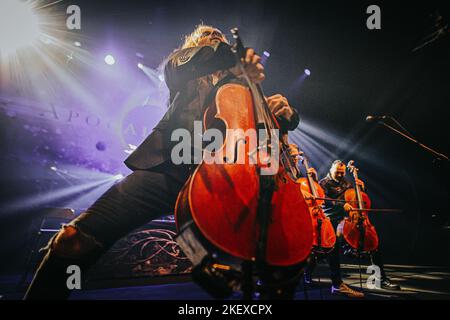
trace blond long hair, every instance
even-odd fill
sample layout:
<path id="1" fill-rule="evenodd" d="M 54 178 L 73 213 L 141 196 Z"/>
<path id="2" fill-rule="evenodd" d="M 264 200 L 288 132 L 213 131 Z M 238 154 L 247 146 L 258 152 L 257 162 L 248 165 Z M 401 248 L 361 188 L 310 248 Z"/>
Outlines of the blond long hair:
<path id="1" fill-rule="evenodd" d="M 207 29 L 216 29 L 215 27 L 201 23 L 200 24 L 196 26 L 193 32 L 188 35 L 184 36 L 184 41 L 180 48 L 180 49 L 184 49 L 198 46 L 200 37 L 206 28 Z M 229 43 L 225 36 L 224 36 L 226 44 L 227 43 Z"/>

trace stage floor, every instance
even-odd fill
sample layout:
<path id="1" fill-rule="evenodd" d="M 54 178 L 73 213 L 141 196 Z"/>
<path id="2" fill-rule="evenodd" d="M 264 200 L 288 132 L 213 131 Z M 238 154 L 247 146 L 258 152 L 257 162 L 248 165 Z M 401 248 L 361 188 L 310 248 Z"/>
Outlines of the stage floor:
<path id="1" fill-rule="evenodd" d="M 206 293 L 186 276 L 173 276 L 169 277 L 161 277 L 157 279 L 147 278 L 135 279 L 113 280 L 88 284 L 89 288 L 79 291 L 75 291 L 71 296 L 71 300 L 206 300 L 211 299 Z M 450 268 L 426 266 L 392 265 L 386 265 L 386 270 L 392 281 L 401 285 L 402 291 L 368 290 L 365 285 L 368 274 L 362 273 L 363 290 L 366 294 L 365 299 L 374 300 L 394 299 L 407 300 L 450 299 Z M 330 295 L 330 281 L 327 277 L 328 269 L 326 265 L 319 264 L 313 277 L 315 285 L 307 288 L 306 295 L 302 284 L 297 289 L 295 300 L 330 300 L 349 299 L 342 296 Z M 24 290 L 17 289 L 17 280 L 20 276 L 0 276 L 0 293 L 1 299 L 10 300 L 21 299 Z M 345 282 L 355 288 L 360 288 L 359 265 L 343 264 L 342 269 Z M 235 295 L 231 299 L 239 299 L 240 295 Z M 361 267 L 366 270 L 367 265 Z"/>

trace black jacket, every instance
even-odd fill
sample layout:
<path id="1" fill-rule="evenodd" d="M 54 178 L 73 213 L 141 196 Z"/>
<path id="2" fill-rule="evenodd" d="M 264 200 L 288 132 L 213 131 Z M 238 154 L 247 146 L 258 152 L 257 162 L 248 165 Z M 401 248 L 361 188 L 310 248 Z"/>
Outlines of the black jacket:
<path id="1" fill-rule="evenodd" d="M 192 135 L 194 121 L 200 121 L 207 106 L 205 101 L 214 89 L 211 75 L 220 70 L 226 70 L 234 66 L 236 62 L 235 56 L 231 51 L 230 46 L 224 43 L 220 43 L 214 46 L 205 46 L 189 48 L 176 51 L 169 57 L 164 70 L 166 83 L 170 92 L 169 107 L 166 113 L 150 134 L 138 148 L 125 160 L 125 164 L 132 170 L 142 169 L 144 170 L 153 168 L 169 160 L 173 142 L 169 141 L 173 129 L 186 128 Z M 299 121 L 297 112 L 289 123 L 282 123 L 281 125 L 291 130 L 296 128 Z M 224 71 L 218 80 L 231 77 L 229 71 Z"/>
<path id="2" fill-rule="evenodd" d="M 353 188 L 353 186 L 348 180 L 344 178 L 340 181 L 336 181 L 331 178 L 330 173 L 327 176 L 319 181 L 320 186 L 324 189 L 325 194 L 327 198 L 343 200 L 344 198 L 345 191 L 350 188 Z M 343 207 L 345 203 L 339 202 L 329 201 L 325 201 L 325 205 L 324 212 L 331 218 L 342 218 L 347 214 Z"/>

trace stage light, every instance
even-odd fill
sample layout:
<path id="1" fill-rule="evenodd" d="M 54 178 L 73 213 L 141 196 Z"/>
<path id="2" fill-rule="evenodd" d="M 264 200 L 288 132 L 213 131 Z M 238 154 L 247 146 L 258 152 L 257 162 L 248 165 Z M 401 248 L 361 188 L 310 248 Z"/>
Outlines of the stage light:
<path id="1" fill-rule="evenodd" d="M 137 146 L 132 144 L 128 144 L 128 149 L 126 149 L 123 151 L 127 154 L 130 154 L 134 152 L 137 148 Z"/>
<path id="2" fill-rule="evenodd" d="M 51 170 L 56 172 L 58 170 L 56 166 L 51 166 L 50 169 Z"/>
<path id="3" fill-rule="evenodd" d="M 2 26 L 0 29 L 0 54 L 5 57 L 15 53 L 20 49 L 25 47 L 34 45 L 40 38 L 41 33 L 40 26 L 40 21 L 38 15 L 34 12 L 32 3 L 30 1 L 24 2 L 16 0 L 2 0 L 0 3 L 0 21 L 2 22 Z"/>
<path id="4" fill-rule="evenodd" d="M 79 184 L 69 184 L 69 186 L 43 193 L 39 193 L 32 196 L 21 198 L 8 203 L 5 206 L 5 212 L 12 213 L 33 206 L 41 206 L 50 204 L 70 196 L 74 196 L 78 194 L 85 193 L 84 197 L 90 198 L 87 202 L 91 202 L 93 198 L 97 198 L 109 188 L 114 181 L 119 180 L 118 176 L 108 176 L 107 178 L 91 180 L 93 179 L 87 179 Z M 100 189 L 98 188 L 103 187 L 100 193 L 95 197 L 91 195 L 91 192 Z M 66 177 L 66 182 L 70 181 Z M 70 207 L 76 207 L 78 206 L 72 205 Z M 92 175 L 92 171 L 89 171 Z"/>
<path id="5" fill-rule="evenodd" d="M 42 0 L 0 0 L 0 73 L 1 83 L 7 83 L 7 89 L 13 88 L 18 92 L 30 94 L 27 98 L 38 97 L 42 103 L 53 101 L 56 92 L 60 92 L 62 88 L 70 88 L 74 95 L 80 99 L 82 104 L 96 109 L 102 108 L 95 94 L 91 94 L 75 75 L 74 70 L 69 70 L 68 63 L 74 62 L 87 65 L 93 65 L 92 54 L 76 46 L 76 41 L 79 41 L 79 34 L 66 30 L 64 15 L 56 15 L 52 7 L 61 1 L 54 1 L 44 5 Z M 104 112 L 102 109 L 96 112 Z"/>
<path id="6" fill-rule="evenodd" d="M 161 82 L 164 82 L 165 78 L 164 79 L 164 75 L 161 70 L 157 69 L 153 69 L 146 66 L 141 63 L 138 63 L 138 67 L 150 78 L 155 85 L 159 86 Z"/>
<path id="7" fill-rule="evenodd" d="M 115 58 L 111 55 L 109 54 L 105 56 L 104 60 L 106 64 L 110 65 L 114 65 L 115 63 Z"/>
<path id="8" fill-rule="evenodd" d="M 266 51 L 264 51 L 261 58 L 261 61 L 260 61 L 262 65 L 266 65 L 264 64 L 266 63 L 268 58 L 270 57 L 270 53 Z"/>
<path id="9" fill-rule="evenodd" d="M 81 47 L 81 43 L 77 41 L 75 41 L 74 44 L 76 47 Z"/>
<path id="10" fill-rule="evenodd" d="M 119 173 L 120 174 L 118 174 L 114 176 L 113 177 L 114 180 L 120 180 L 124 178 L 124 175 Z"/>
<path id="11" fill-rule="evenodd" d="M 305 69 L 304 72 L 307 76 L 310 76 L 311 72 L 309 69 Z"/>

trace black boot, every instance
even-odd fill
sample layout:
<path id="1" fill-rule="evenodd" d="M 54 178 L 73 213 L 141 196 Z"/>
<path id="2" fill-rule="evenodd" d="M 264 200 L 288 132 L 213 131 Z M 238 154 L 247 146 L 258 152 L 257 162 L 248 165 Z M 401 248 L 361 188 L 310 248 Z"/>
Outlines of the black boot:
<path id="1" fill-rule="evenodd" d="M 63 300 L 68 299 L 71 291 L 67 287 L 66 281 L 68 277 L 67 270 L 68 266 L 77 264 L 76 260 L 63 258 L 58 256 L 50 249 L 45 256 L 40 265 L 24 297 L 25 300 Z"/>
<path id="2" fill-rule="evenodd" d="M 401 290 L 401 289 L 400 285 L 396 284 L 397 283 L 393 283 L 388 279 L 390 278 L 384 277 L 381 281 L 381 287 L 382 289 L 391 290 Z"/>
<path id="3" fill-rule="evenodd" d="M 400 286 L 397 284 L 390 282 L 390 281 L 386 274 L 383 261 L 382 262 L 382 257 L 380 252 L 380 248 L 378 250 L 372 253 L 371 256 L 372 264 L 378 266 L 380 269 L 381 275 L 381 279 L 380 284 L 382 289 L 391 290 L 401 290 Z"/>
<path id="4" fill-rule="evenodd" d="M 77 258 L 66 258 L 59 256 L 52 250 L 50 244 L 47 249 L 48 251 L 41 263 L 25 295 L 24 299 L 29 300 L 66 300 L 69 298 L 71 291 L 67 286 L 67 280 L 70 275 L 67 272 L 67 268 L 71 265 L 75 265 L 80 268 L 82 275 L 86 274 L 89 269 L 100 257 L 108 248 L 97 248 L 86 254 Z"/>

